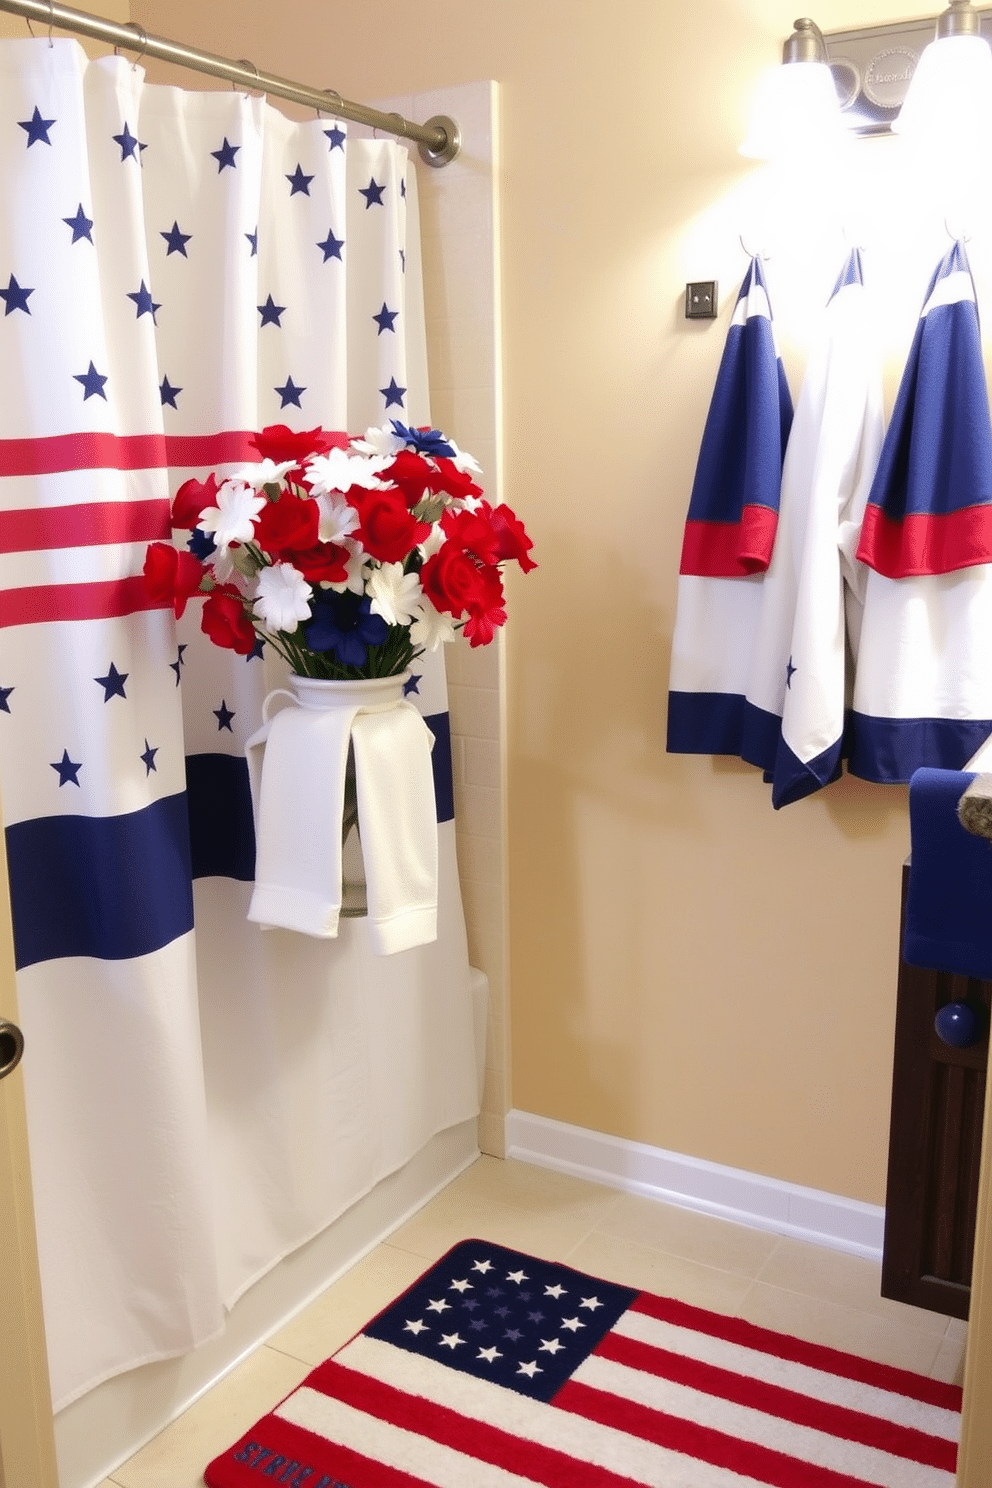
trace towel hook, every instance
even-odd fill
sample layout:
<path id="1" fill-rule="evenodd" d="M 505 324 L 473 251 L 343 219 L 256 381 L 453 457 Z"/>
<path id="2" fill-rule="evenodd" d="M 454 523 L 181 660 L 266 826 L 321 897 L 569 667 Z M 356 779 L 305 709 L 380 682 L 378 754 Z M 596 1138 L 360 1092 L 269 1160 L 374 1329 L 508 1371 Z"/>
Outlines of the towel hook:
<path id="1" fill-rule="evenodd" d="M 954 243 L 960 242 L 966 243 L 971 240 L 971 233 L 964 231 L 956 231 L 952 230 L 952 219 L 945 216 L 944 221 L 944 225 L 945 231 Z"/>
<path id="2" fill-rule="evenodd" d="M 759 258 L 763 261 L 768 261 L 771 256 L 769 253 L 760 251 L 749 246 L 745 239 L 744 235 L 740 234 L 739 239 L 742 250 L 749 259 Z"/>

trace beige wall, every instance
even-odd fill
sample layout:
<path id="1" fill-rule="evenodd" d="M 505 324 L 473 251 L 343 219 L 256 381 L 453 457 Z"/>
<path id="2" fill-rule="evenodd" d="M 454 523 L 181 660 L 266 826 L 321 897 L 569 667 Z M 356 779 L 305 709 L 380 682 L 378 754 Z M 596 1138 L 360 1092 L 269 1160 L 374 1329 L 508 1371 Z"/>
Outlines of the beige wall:
<path id="1" fill-rule="evenodd" d="M 736 762 L 669 758 L 664 749 L 667 670 L 681 529 L 705 411 L 726 329 L 726 309 L 745 266 L 737 235 L 753 229 L 752 172 L 736 153 L 751 90 L 791 27 L 793 11 L 771 0 L 716 0 L 703 11 L 665 1 L 437 0 L 429 7 L 398 0 L 281 0 L 132 0 L 131 16 L 153 30 L 361 100 L 491 77 L 500 85 L 505 497 L 529 524 L 541 569 L 511 585 L 507 659 L 513 1104 L 518 1108 L 878 1204 L 884 1195 L 900 866 L 909 848 L 904 791 L 844 780 L 818 798 L 773 813 L 758 773 Z M 787 313 L 780 319 L 792 389 L 798 391 L 804 353 L 802 301 L 785 254 L 778 266 Z M 869 14 L 851 0 L 821 0 L 816 18 L 826 30 L 904 16 L 903 4 L 874 0 Z M 685 280 L 719 277 L 722 319 L 688 326 L 680 315 Z M 913 327 L 922 287 L 915 280 L 889 344 L 890 389 Z"/>
<path id="2" fill-rule="evenodd" d="M 86 0 L 86 4 L 77 4 L 74 8 L 94 13 L 105 19 L 121 23 L 129 22 L 131 9 L 129 0 Z M 24 19 L 5 14 L 0 16 L 0 39 L 20 38 L 30 34 L 28 26 Z M 40 22 L 31 22 L 35 37 L 43 38 L 48 36 L 48 26 Z M 82 43 L 92 55 L 100 55 L 106 48 L 87 41 Z M 55 29 L 52 35 L 65 36 L 65 32 Z"/>

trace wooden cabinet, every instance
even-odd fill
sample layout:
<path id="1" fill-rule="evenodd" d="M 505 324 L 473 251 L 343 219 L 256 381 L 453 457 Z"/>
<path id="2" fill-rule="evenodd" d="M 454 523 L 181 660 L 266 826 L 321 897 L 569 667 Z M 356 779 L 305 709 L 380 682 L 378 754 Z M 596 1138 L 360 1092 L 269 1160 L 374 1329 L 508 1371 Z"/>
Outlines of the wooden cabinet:
<path id="1" fill-rule="evenodd" d="M 881 1295 L 964 1319 L 968 1317 L 989 1039 L 988 1032 L 992 982 L 909 966 L 900 958 L 899 969 Z M 944 1004 L 958 1001 L 984 1006 L 984 1025 L 980 1041 L 966 1049 L 947 1046 L 934 1031 L 935 1014 Z M 903 870 L 903 913 L 908 872 Z"/>

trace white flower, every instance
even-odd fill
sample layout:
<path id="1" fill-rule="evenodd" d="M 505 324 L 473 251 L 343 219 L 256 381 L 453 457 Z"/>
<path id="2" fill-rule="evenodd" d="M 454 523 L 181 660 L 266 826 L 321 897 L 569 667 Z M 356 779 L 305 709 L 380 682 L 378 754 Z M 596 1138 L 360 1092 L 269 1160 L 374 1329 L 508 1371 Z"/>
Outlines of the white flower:
<path id="1" fill-rule="evenodd" d="M 201 513 L 198 525 L 199 530 L 212 534 L 221 557 L 226 557 L 228 547 L 233 543 L 247 543 L 254 539 L 254 519 L 265 506 L 267 497 L 256 494 L 248 484 L 227 480 L 220 487 L 217 494 L 217 506 L 208 508 Z"/>
<path id="2" fill-rule="evenodd" d="M 305 467 L 305 475 L 313 493 L 319 495 L 335 492 L 345 492 L 355 485 L 370 489 L 380 488 L 383 484 L 377 474 L 391 462 L 387 459 L 371 458 L 364 455 L 352 455 L 337 447 L 333 447 L 327 454 L 313 456 Z"/>
<path id="3" fill-rule="evenodd" d="M 473 475 L 483 475 L 482 468 L 474 457 L 460 450 L 453 440 L 447 439 L 449 444 L 454 452 L 452 459 L 454 465 L 459 471 Z"/>
<path id="4" fill-rule="evenodd" d="M 330 588 L 337 592 L 349 591 L 359 594 L 365 593 L 367 573 L 371 571 L 371 561 L 360 544 L 347 537 L 342 544 L 350 553 L 346 561 L 346 579 L 339 581 L 322 583 L 321 587 Z"/>
<path id="5" fill-rule="evenodd" d="M 356 439 L 352 441 L 352 447 L 364 454 L 381 457 L 384 464 L 391 463 L 396 454 L 405 447 L 405 441 L 395 433 L 390 424 L 379 427 L 372 427 L 366 430 L 364 439 Z"/>
<path id="6" fill-rule="evenodd" d="M 443 545 L 447 538 L 440 522 L 435 522 L 432 527 L 428 537 L 418 545 L 425 560 L 435 554 Z"/>
<path id="7" fill-rule="evenodd" d="M 357 528 L 360 520 L 358 511 L 342 496 L 336 492 L 318 495 L 316 499 L 320 514 L 318 532 L 319 541 L 339 543 Z"/>
<path id="8" fill-rule="evenodd" d="M 254 608 L 256 616 L 261 619 L 265 628 L 272 633 L 280 631 L 294 632 L 299 622 L 310 618 L 310 602 L 313 591 L 300 572 L 290 564 L 278 563 L 262 570 L 258 577 Z"/>
<path id="9" fill-rule="evenodd" d="M 422 587 L 417 573 L 405 574 L 401 562 L 384 563 L 378 568 L 373 569 L 367 580 L 366 591 L 370 598 L 372 613 L 378 614 L 391 626 L 407 626 L 418 614 L 423 595 Z"/>
<path id="10" fill-rule="evenodd" d="M 286 472 L 293 468 L 297 462 L 292 460 L 282 462 L 277 464 L 270 459 L 266 458 L 259 462 L 243 464 L 230 472 L 227 479 L 245 484 L 258 491 L 268 484 L 279 484 Z"/>
<path id="11" fill-rule="evenodd" d="M 426 651 L 435 651 L 439 645 L 453 641 L 457 634 L 451 615 L 437 611 L 425 595 L 410 629 L 410 639 L 415 646 Z"/>

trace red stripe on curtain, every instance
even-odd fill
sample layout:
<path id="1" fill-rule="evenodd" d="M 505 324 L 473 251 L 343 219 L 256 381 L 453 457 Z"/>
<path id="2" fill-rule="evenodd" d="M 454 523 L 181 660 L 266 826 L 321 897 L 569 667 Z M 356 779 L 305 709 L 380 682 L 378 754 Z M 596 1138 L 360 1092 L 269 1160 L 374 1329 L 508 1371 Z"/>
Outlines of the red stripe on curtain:
<path id="1" fill-rule="evenodd" d="M 135 470 L 206 466 L 259 459 L 258 451 L 249 443 L 254 431 L 233 430 L 198 436 L 121 435 L 105 432 L 75 432 L 63 435 L 0 440 L 0 477 L 34 476 L 93 469 Z"/>
<path id="2" fill-rule="evenodd" d="M 20 625 L 59 621 L 72 621 L 119 617 L 143 611 L 172 608 L 147 594 L 143 574 L 120 579 L 79 584 L 32 586 L 0 592 L 0 628 Z"/>
<path id="3" fill-rule="evenodd" d="M 167 539 L 171 534 L 170 505 L 167 497 L 140 501 L 94 502 L 66 506 L 0 511 L 0 552 L 20 552 L 160 540 Z"/>

